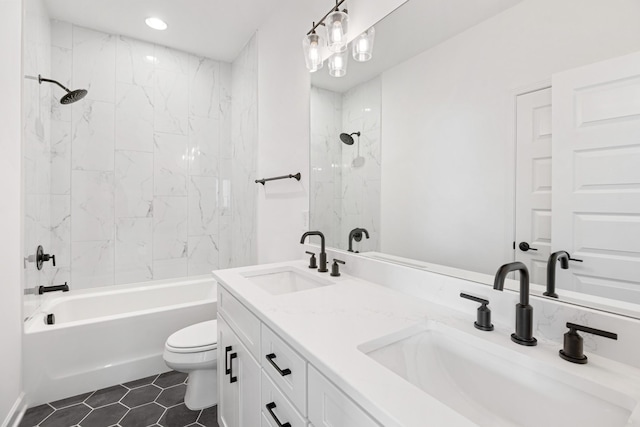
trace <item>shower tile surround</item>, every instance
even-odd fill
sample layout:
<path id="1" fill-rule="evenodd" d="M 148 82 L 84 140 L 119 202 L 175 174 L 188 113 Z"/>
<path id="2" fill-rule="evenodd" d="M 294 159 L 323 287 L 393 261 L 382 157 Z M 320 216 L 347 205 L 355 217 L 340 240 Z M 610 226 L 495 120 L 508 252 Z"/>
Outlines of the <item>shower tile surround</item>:
<path id="1" fill-rule="evenodd" d="M 65 107 L 59 104 L 61 89 L 25 82 L 26 195 L 25 200 L 25 258 L 41 243 L 47 253 L 56 254 L 56 268 L 48 263 L 38 272 L 33 264 L 25 263 L 25 290 L 66 282 L 75 289 L 203 274 L 219 268 L 255 263 L 255 188 L 246 184 L 255 172 L 257 77 L 257 47 L 254 36 L 233 65 L 129 38 L 108 34 L 49 19 L 44 12 L 29 19 L 40 21 L 27 25 L 26 41 L 25 74 L 50 76 L 68 87 L 88 89 L 85 100 Z M 25 295 L 25 318 L 34 313 L 42 297 Z M 237 87 L 246 88 L 231 103 L 232 79 Z M 232 108 L 244 116 L 232 122 Z"/>
<path id="2" fill-rule="evenodd" d="M 198 411 L 190 411 L 184 404 L 184 396 L 186 388 L 186 374 L 172 371 L 141 379 L 45 404 L 28 409 L 19 427 L 68 427 L 72 426 L 89 427 L 105 427 L 109 426 L 128 427 L 142 427 L 159 425 L 169 427 L 191 426 L 196 427 L 217 427 L 217 406 Z"/>
<path id="3" fill-rule="evenodd" d="M 380 118 L 381 106 L 381 81 L 379 76 L 369 81 L 359 85 L 342 94 L 314 87 L 311 88 L 311 153 L 312 162 L 311 179 L 310 228 L 324 231 L 330 246 L 347 249 L 349 232 L 355 227 L 364 227 L 370 232 L 370 238 L 354 244 L 354 249 L 362 252 L 379 250 L 381 169 L 381 122 Z M 355 143 L 349 147 L 341 142 L 339 138 L 340 133 L 351 133 L 361 131 L 360 139 L 354 135 Z M 357 166 L 352 163 L 358 156 L 358 150 L 364 161 L 363 165 Z"/>

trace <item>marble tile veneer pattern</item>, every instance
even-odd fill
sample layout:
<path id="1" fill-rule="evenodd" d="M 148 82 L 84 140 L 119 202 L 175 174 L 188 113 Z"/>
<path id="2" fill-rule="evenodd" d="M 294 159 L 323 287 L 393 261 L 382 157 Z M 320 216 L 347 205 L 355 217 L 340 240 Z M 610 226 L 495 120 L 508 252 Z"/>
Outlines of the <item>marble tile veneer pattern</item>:
<path id="1" fill-rule="evenodd" d="M 45 252 L 56 254 L 57 267 L 46 264 L 38 277 L 27 274 L 27 287 L 57 284 L 67 281 L 73 289 L 204 274 L 214 269 L 253 263 L 255 186 L 248 186 L 249 174 L 255 174 L 255 125 L 232 132 L 232 68 L 237 69 L 239 83 L 257 80 L 256 68 L 241 65 L 255 62 L 255 40 L 242 53 L 240 66 L 197 56 L 158 45 L 96 31 L 57 21 L 48 21 L 37 28 L 42 36 L 43 54 L 51 63 L 51 73 L 66 86 L 89 89 L 87 98 L 68 107 L 58 104 L 59 91 L 33 92 L 43 98 L 30 100 L 25 107 L 34 135 L 34 152 L 50 158 L 43 169 L 34 164 L 32 174 L 27 167 L 27 181 L 33 181 L 34 197 L 27 197 L 28 211 L 26 252 L 37 242 L 46 245 Z M 245 90 L 234 107 L 242 116 L 255 116 L 255 93 Z M 36 130 L 43 126 L 46 132 L 39 137 Z M 35 265 L 27 264 L 28 273 L 35 269 Z M 46 122 L 37 121 L 40 116 L 48 118 Z"/>
<path id="2" fill-rule="evenodd" d="M 186 374 L 172 371 L 165 373 L 75 396 L 28 409 L 19 427 L 108 427 L 112 426 L 123 427 L 143 427 L 152 426 L 175 427 L 218 427 L 217 418 L 217 406 L 198 411 L 191 411 L 184 404 L 184 396 L 186 388 Z"/>
<path id="3" fill-rule="evenodd" d="M 370 238 L 354 244 L 354 249 L 361 252 L 379 250 L 380 220 L 381 164 L 381 78 L 377 77 L 343 93 L 339 93 L 313 87 L 311 91 L 311 148 L 310 207 L 310 228 L 323 230 L 329 246 L 347 250 L 349 232 L 355 227 L 364 227 L 370 232 Z M 349 147 L 338 139 L 341 132 L 348 133 L 361 132 L 360 138 L 354 135 L 355 143 Z M 359 155 L 361 160 L 353 162 Z"/>

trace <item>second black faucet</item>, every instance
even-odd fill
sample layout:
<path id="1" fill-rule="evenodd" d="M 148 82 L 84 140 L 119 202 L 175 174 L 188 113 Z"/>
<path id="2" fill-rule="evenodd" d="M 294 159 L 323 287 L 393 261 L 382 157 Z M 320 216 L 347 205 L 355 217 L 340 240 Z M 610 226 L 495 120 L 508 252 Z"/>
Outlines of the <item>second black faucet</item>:
<path id="1" fill-rule="evenodd" d="M 325 238 L 323 234 L 319 231 L 310 231 L 304 233 L 301 238 L 300 244 L 304 244 L 305 239 L 309 236 L 319 236 L 321 239 L 321 250 L 319 254 L 319 263 L 318 272 L 328 272 L 325 248 Z"/>

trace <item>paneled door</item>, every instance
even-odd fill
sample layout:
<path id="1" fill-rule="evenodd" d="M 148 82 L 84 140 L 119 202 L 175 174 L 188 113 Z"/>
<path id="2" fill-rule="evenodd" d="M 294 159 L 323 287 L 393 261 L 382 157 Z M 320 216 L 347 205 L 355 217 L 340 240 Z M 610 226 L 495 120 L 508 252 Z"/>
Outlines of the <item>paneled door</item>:
<path id="1" fill-rule="evenodd" d="M 571 263 L 569 270 L 558 270 L 558 294 L 563 287 L 583 293 L 612 298 L 629 302 L 640 303 L 640 52 L 560 73 L 553 77 L 553 172 L 552 221 L 552 250 L 567 250 L 573 257 L 583 259 L 584 263 Z"/>
<path id="2" fill-rule="evenodd" d="M 532 283 L 546 284 L 546 263 L 550 253 L 551 241 L 551 202 L 552 126 L 551 87 L 518 96 L 516 100 L 516 166 L 515 227 L 515 260 L 523 262 L 529 268 Z"/>

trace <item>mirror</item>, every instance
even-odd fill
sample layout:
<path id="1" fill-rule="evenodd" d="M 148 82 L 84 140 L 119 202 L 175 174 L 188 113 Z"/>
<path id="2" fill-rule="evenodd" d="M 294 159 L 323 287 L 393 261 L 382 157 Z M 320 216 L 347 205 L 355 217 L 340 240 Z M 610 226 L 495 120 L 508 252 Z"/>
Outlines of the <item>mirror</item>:
<path id="1" fill-rule="evenodd" d="M 377 24 L 373 60 L 361 64 L 350 59 L 346 78 L 330 78 L 324 69 L 311 75 L 311 163 L 310 228 L 324 231 L 328 246 L 348 251 L 350 232 L 355 228 L 366 228 L 371 238 L 352 239 L 352 249 L 376 258 L 440 272 L 490 284 L 499 265 L 519 259 L 529 265 L 535 293 L 545 292 L 547 259 L 552 252 L 565 249 L 550 238 L 557 235 L 558 224 L 552 231 L 551 201 L 558 202 L 559 193 L 551 185 L 552 160 L 563 169 L 551 155 L 551 130 L 557 128 L 558 117 L 551 107 L 551 80 L 587 65 L 627 55 L 640 49 L 640 30 L 630 17 L 640 12 L 640 5 L 616 0 L 614 8 L 597 1 L 490 1 L 479 4 L 463 0 L 422 2 L 410 0 Z M 587 262 L 570 261 L 568 270 L 556 267 L 556 283 L 562 300 L 640 316 L 639 275 L 640 246 L 603 217 L 598 219 L 600 234 L 612 236 L 596 251 L 584 222 L 574 224 L 573 242 L 581 241 L 572 259 L 586 258 Z M 636 233 L 640 208 L 637 197 L 639 179 L 629 162 L 637 161 L 637 146 L 625 150 L 626 155 L 581 163 L 584 170 L 624 170 L 629 172 L 619 193 L 633 193 L 625 219 L 631 225 L 626 235 Z M 602 278 L 597 266 L 594 274 L 572 274 L 598 264 L 604 255 L 629 259 L 626 279 Z M 532 142 L 545 143 L 550 153 L 533 155 L 523 160 L 518 131 Z M 339 134 L 361 132 L 352 145 L 343 144 Z M 594 90 L 589 96 L 603 105 L 604 99 Z M 603 191 L 588 179 L 587 191 Z M 565 206 L 576 218 L 575 206 Z M 520 242 L 529 245 L 529 250 L 520 249 Z M 627 120 L 609 117 L 609 122 Z"/>

